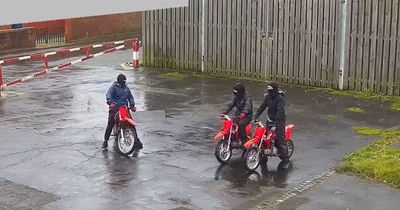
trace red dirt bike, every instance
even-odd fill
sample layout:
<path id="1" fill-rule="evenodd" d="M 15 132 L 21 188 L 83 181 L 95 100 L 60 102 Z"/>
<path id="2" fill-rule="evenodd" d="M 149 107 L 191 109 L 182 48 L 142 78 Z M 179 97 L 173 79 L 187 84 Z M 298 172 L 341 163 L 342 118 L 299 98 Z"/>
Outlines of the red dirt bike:
<path id="1" fill-rule="evenodd" d="M 136 124 L 131 115 L 130 110 L 127 106 L 121 106 L 116 114 L 114 118 L 116 123 L 115 124 L 113 131 L 114 134 L 118 152 L 126 156 L 132 154 L 136 150 L 141 149 L 141 143 L 138 136 L 136 129 Z"/>
<path id="2" fill-rule="evenodd" d="M 246 152 L 244 156 L 245 158 L 245 168 L 249 171 L 255 171 L 261 163 L 266 163 L 268 160 L 268 156 L 275 157 L 280 157 L 278 150 L 275 146 L 275 141 L 277 137 L 275 130 L 276 129 L 275 125 L 271 124 L 267 127 L 260 122 L 256 122 L 257 126 L 253 138 L 248 141 L 244 146 L 246 148 Z M 291 138 L 294 126 L 293 124 L 288 124 L 290 125 L 285 126 L 285 137 L 288 146 L 289 158 L 291 157 L 294 151 L 294 144 Z"/>
<path id="3" fill-rule="evenodd" d="M 222 115 L 223 120 L 224 119 L 221 130 L 217 133 L 214 139 L 218 141 L 218 142 L 215 149 L 215 155 L 218 161 L 223 164 L 227 164 L 229 161 L 232 155 L 232 149 L 242 149 L 243 153 L 242 158 L 243 156 L 245 151 L 243 145 L 242 147 L 241 143 L 238 130 L 238 125 L 227 115 Z M 251 123 L 250 123 L 246 126 L 246 130 L 247 136 L 251 136 Z"/>

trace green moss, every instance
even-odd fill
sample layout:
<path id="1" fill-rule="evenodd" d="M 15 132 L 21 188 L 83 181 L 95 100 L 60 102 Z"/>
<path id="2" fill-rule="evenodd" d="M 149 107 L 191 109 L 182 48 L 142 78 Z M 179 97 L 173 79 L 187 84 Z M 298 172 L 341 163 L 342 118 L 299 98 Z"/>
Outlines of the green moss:
<path id="1" fill-rule="evenodd" d="M 348 112 L 361 113 L 365 112 L 364 111 L 362 108 L 356 107 L 351 107 L 347 109 Z"/>
<path id="2" fill-rule="evenodd" d="M 322 92 L 334 95 L 341 96 L 345 96 L 354 97 L 358 99 L 369 100 L 377 100 L 391 103 L 391 109 L 396 111 L 400 111 L 400 97 L 396 96 L 391 96 L 376 94 L 369 90 L 367 91 L 356 91 L 342 90 L 338 90 L 327 88 L 310 88 L 305 92 Z"/>
<path id="3" fill-rule="evenodd" d="M 328 115 L 327 117 L 329 118 L 327 119 L 336 120 L 339 118 L 335 115 Z"/>
<path id="4" fill-rule="evenodd" d="M 372 179 L 393 185 L 400 188 L 400 149 L 393 146 L 394 143 L 400 142 L 400 129 L 384 130 L 362 127 L 355 127 L 353 129 L 364 135 L 380 135 L 380 139 L 374 143 L 358 150 L 346 157 L 339 167 L 339 171 L 353 173 L 361 177 Z"/>
<path id="5" fill-rule="evenodd" d="M 162 73 L 160 76 L 163 78 L 170 78 L 181 79 L 185 77 L 187 75 L 182 74 L 181 72 L 173 71 L 174 72 L 170 72 Z"/>
<path id="6" fill-rule="evenodd" d="M 380 129 L 371 128 L 367 127 L 358 126 L 351 128 L 359 133 L 359 134 L 364 135 L 370 135 L 368 136 L 375 135 L 381 135 L 385 133 L 385 131 Z"/>

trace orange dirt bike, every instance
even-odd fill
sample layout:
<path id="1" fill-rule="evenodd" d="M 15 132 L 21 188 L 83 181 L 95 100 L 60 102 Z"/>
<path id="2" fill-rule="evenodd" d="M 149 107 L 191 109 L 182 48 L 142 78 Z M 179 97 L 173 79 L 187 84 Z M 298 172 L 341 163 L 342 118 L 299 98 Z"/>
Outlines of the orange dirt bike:
<path id="1" fill-rule="evenodd" d="M 245 150 L 241 143 L 240 136 L 239 138 L 238 125 L 227 115 L 221 115 L 223 119 L 223 121 L 221 129 L 216 135 L 214 139 L 218 141 L 218 142 L 215 148 L 215 155 L 218 161 L 223 164 L 227 164 L 229 161 L 232 155 L 232 150 L 235 149 L 242 149 L 243 153 L 242 158 Z M 246 127 L 246 132 L 247 136 L 251 136 L 251 123 L 249 123 Z"/>
<path id="2" fill-rule="evenodd" d="M 255 130 L 253 138 L 248 141 L 244 146 L 246 148 L 246 152 L 244 156 L 245 158 L 245 168 L 249 171 L 255 171 L 261 163 L 265 163 L 268 161 L 268 157 L 280 157 L 278 150 L 275 146 L 275 142 L 277 137 L 275 130 L 276 129 L 275 124 L 271 123 L 267 126 L 260 122 L 254 122 L 258 126 Z M 290 159 L 294 151 L 294 144 L 292 140 L 292 134 L 294 126 L 293 124 L 290 124 L 285 127 L 285 138 L 287 143 L 288 149 L 288 153 Z"/>

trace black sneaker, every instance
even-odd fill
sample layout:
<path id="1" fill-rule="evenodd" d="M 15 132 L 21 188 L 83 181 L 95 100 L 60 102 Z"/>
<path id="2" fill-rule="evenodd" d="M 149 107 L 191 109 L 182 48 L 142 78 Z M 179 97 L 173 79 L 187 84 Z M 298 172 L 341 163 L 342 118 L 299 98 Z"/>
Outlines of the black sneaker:
<path id="1" fill-rule="evenodd" d="M 288 161 L 282 161 L 279 166 L 281 169 L 286 170 L 290 168 L 290 162 Z"/>
<path id="2" fill-rule="evenodd" d="M 104 149 L 108 148 L 108 141 L 105 140 L 103 143 L 102 148 Z"/>

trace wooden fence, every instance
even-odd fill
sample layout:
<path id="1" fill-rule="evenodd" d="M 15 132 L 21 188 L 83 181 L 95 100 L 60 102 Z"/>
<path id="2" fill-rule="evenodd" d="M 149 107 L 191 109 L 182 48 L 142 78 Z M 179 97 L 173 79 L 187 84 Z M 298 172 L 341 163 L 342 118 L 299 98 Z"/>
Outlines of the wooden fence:
<path id="1" fill-rule="evenodd" d="M 143 25 L 144 63 L 148 66 L 200 71 L 233 76 L 273 80 L 286 83 L 322 87 L 339 88 L 339 54 L 344 51 L 343 85 L 345 89 L 358 90 L 370 90 L 381 94 L 400 95 L 400 9 L 399 0 L 347 0 L 347 18 L 343 19 L 345 23 L 345 46 L 342 52 L 340 45 L 340 32 L 342 28 L 341 6 L 344 0 L 190 0 L 188 8 L 178 8 L 144 12 Z"/>
<path id="2" fill-rule="evenodd" d="M 38 46 L 51 44 L 60 43 L 64 43 L 65 41 L 65 27 L 63 26 L 59 26 L 55 27 L 36 27 L 35 29 L 36 39 L 36 43 Z"/>

